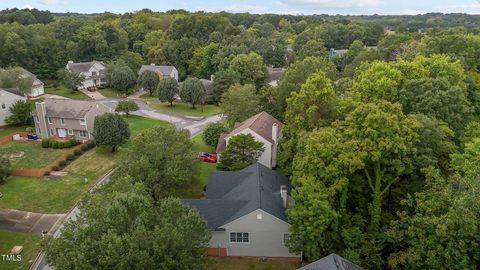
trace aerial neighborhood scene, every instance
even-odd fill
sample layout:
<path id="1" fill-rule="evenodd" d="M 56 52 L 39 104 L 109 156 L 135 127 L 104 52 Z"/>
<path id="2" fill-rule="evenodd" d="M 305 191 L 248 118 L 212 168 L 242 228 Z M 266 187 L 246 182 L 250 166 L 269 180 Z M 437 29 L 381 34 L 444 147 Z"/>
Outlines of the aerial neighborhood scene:
<path id="1" fill-rule="evenodd" d="M 136 1 L 0 0 L 0 270 L 100 269 L 127 270 L 353 270 L 480 269 L 480 0 L 436 0 L 414 1 L 371 0 L 339 1 L 323 0 L 209 1 Z"/>

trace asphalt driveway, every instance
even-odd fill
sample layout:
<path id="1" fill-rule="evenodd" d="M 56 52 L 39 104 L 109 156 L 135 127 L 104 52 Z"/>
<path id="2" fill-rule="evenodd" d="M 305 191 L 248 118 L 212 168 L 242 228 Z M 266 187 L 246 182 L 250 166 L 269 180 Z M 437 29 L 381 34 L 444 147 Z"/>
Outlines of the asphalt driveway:
<path id="1" fill-rule="evenodd" d="M 11 209 L 0 209 L 0 229 L 14 231 L 19 232 L 40 234 L 44 231 L 48 232 L 53 231 L 55 227 L 60 226 L 60 222 L 64 215 L 65 214 L 44 214 L 28 212 Z"/>

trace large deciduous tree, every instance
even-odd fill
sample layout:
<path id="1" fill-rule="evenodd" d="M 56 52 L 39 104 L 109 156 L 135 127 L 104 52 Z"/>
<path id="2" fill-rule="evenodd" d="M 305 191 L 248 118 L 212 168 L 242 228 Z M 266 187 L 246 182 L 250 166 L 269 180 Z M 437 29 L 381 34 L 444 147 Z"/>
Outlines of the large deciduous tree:
<path id="1" fill-rule="evenodd" d="M 158 75 L 153 71 L 149 70 L 144 70 L 140 75 L 137 80 L 137 84 L 145 90 L 149 92 L 150 96 L 152 96 L 155 90 L 156 90 L 160 80 Z"/>
<path id="2" fill-rule="evenodd" d="M 57 75 L 64 85 L 68 87 L 70 89 L 74 91 L 78 90 L 83 84 L 85 77 L 83 74 L 73 72 L 69 70 L 62 68 L 63 69 L 59 69 Z"/>
<path id="3" fill-rule="evenodd" d="M 178 84 L 175 78 L 167 77 L 159 82 L 157 88 L 157 92 L 159 100 L 163 102 L 169 102 L 171 107 L 173 104 L 179 93 Z"/>
<path id="4" fill-rule="evenodd" d="M 210 236 L 207 226 L 196 210 L 189 208 L 177 199 L 168 198 L 154 204 L 142 184 L 133 184 L 127 179 L 118 179 L 124 186 L 109 192 L 97 192 L 86 200 L 76 221 L 69 221 L 62 230 L 62 234 L 50 242 L 47 247 L 47 257 L 48 263 L 58 269 L 154 269 L 168 270 L 173 269 L 202 269 L 206 259 L 205 255 Z"/>
<path id="5" fill-rule="evenodd" d="M 192 149 L 192 143 L 185 133 L 172 127 L 163 128 L 158 126 L 143 131 L 133 139 L 131 144 L 126 151 L 121 161 L 117 172 L 117 176 L 128 175 L 136 182 L 140 182 L 144 184 L 152 198 L 156 201 L 172 194 L 188 184 L 195 178 L 197 171 L 197 164 L 195 154 Z"/>
<path id="6" fill-rule="evenodd" d="M 220 135 L 229 131 L 229 129 L 225 122 L 218 122 L 216 123 L 212 123 L 208 125 L 207 126 L 202 134 L 203 140 L 207 145 L 214 148 L 217 146 L 219 138 Z"/>
<path id="7" fill-rule="evenodd" d="M 123 66 L 118 66 L 114 68 L 111 74 L 111 83 L 114 89 L 125 92 L 125 95 L 128 91 L 128 90 L 134 86 L 136 81 L 136 77 L 133 71 L 129 67 L 125 65 L 125 66 L 121 65 Z"/>
<path id="8" fill-rule="evenodd" d="M 33 81 L 32 79 L 26 76 L 24 76 L 24 72 L 19 68 L 11 68 L 4 70 L 0 69 L 0 87 L 5 88 L 17 88 L 22 92 L 26 94 L 30 93 L 32 89 Z"/>
<path id="9" fill-rule="evenodd" d="M 261 106 L 260 104 L 261 100 L 260 96 L 256 94 L 255 86 L 251 85 L 243 85 L 236 84 L 231 87 L 227 92 L 223 94 L 220 105 L 224 113 L 227 117 L 228 123 L 232 126 L 237 122 L 241 122 L 261 111 Z"/>
<path id="10" fill-rule="evenodd" d="M 198 78 L 190 77 L 183 82 L 183 83 L 180 87 L 180 98 L 181 98 L 183 102 L 191 103 L 192 105 L 193 110 L 197 104 L 201 104 L 204 102 L 206 94 L 206 90 L 201 82 Z"/>
<path id="11" fill-rule="evenodd" d="M 262 57 L 256 53 L 252 52 L 248 54 L 241 54 L 234 57 L 231 62 L 229 68 L 239 74 L 240 82 L 242 84 L 253 84 L 258 89 L 265 84 L 266 79 L 268 75 L 266 67 L 263 62 Z"/>
<path id="12" fill-rule="evenodd" d="M 252 134 L 239 134 L 230 138 L 227 146 L 221 154 L 220 161 L 216 167 L 220 170 L 229 171 L 233 171 L 240 170 L 258 161 L 258 159 L 262 154 L 265 149 L 262 142 L 256 141 Z"/>
<path id="13" fill-rule="evenodd" d="M 121 102 L 120 100 L 115 109 L 116 112 L 121 112 L 125 113 L 126 117 L 128 117 L 130 113 L 130 112 L 139 110 L 139 107 L 135 101 L 131 100 L 122 100 Z"/>
<path id="14" fill-rule="evenodd" d="M 130 132 L 128 124 L 120 115 L 111 113 L 108 113 L 95 117 L 94 124 L 94 132 L 93 130 L 94 141 L 96 145 L 110 147 L 114 153 L 119 146 L 127 142 L 130 137 Z"/>
<path id="15" fill-rule="evenodd" d="M 229 88 L 233 85 L 237 83 L 239 83 L 239 76 L 235 71 L 228 69 L 224 70 L 222 70 L 216 73 L 215 73 L 213 81 L 213 98 L 214 102 L 219 103 L 223 94 L 228 91 Z"/>
<path id="16" fill-rule="evenodd" d="M 21 125 L 32 124 L 32 105 L 26 101 L 21 100 L 17 100 L 9 109 L 11 115 L 6 118 L 5 121 L 8 124 L 12 125 L 16 125 L 20 124 Z"/>
<path id="17" fill-rule="evenodd" d="M 285 121 L 286 125 L 282 132 L 282 137 L 280 143 L 280 149 L 278 157 L 278 164 L 284 169 L 286 173 L 291 174 L 291 167 L 298 145 L 298 141 L 302 136 L 302 132 L 308 132 L 318 127 L 327 126 L 335 119 L 337 98 L 331 82 L 323 71 L 319 71 L 313 74 L 301 88 L 299 92 L 292 92 L 291 96 L 287 101 L 287 108 L 285 112 Z"/>

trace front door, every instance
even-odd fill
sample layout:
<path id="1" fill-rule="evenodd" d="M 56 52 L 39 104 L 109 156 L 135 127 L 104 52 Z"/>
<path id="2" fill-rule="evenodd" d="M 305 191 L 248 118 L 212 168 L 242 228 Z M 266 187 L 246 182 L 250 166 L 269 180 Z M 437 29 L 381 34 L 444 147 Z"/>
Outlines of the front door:
<path id="1" fill-rule="evenodd" d="M 65 138 L 67 136 L 67 132 L 66 129 L 57 129 L 57 133 L 59 138 Z"/>

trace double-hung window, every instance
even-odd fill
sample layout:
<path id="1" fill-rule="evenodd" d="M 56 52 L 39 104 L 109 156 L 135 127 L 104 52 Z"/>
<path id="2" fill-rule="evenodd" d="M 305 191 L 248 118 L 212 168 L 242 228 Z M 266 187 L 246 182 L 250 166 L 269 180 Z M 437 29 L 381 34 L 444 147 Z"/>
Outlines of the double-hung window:
<path id="1" fill-rule="evenodd" d="M 86 125 L 86 121 L 84 117 L 83 119 L 80 119 L 80 125 Z"/>
<path id="2" fill-rule="evenodd" d="M 283 244 L 286 245 L 290 239 L 290 234 L 288 233 L 284 233 L 283 236 Z"/>
<path id="3" fill-rule="evenodd" d="M 46 119 L 48 120 L 48 124 L 52 124 L 52 119 L 53 118 L 49 117 Z"/>
<path id="4" fill-rule="evenodd" d="M 80 130 L 79 132 L 79 136 L 83 138 L 86 138 L 87 136 L 87 134 L 85 130 Z"/>
<path id="5" fill-rule="evenodd" d="M 1 107 L 3 110 L 6 110 L 6 104 L 2 104 Z"/>
<path id="6" fill-rule="evenodd" d="M 249 243 L 249 233 L 247 232 L 230 232 L 230 243 Z"/>
<path id="7" fill-rule="evenodd" d="M 65 119 L 63 118 L 61 118 L 61 124 L 64 125 L 65 125 Z"/>

